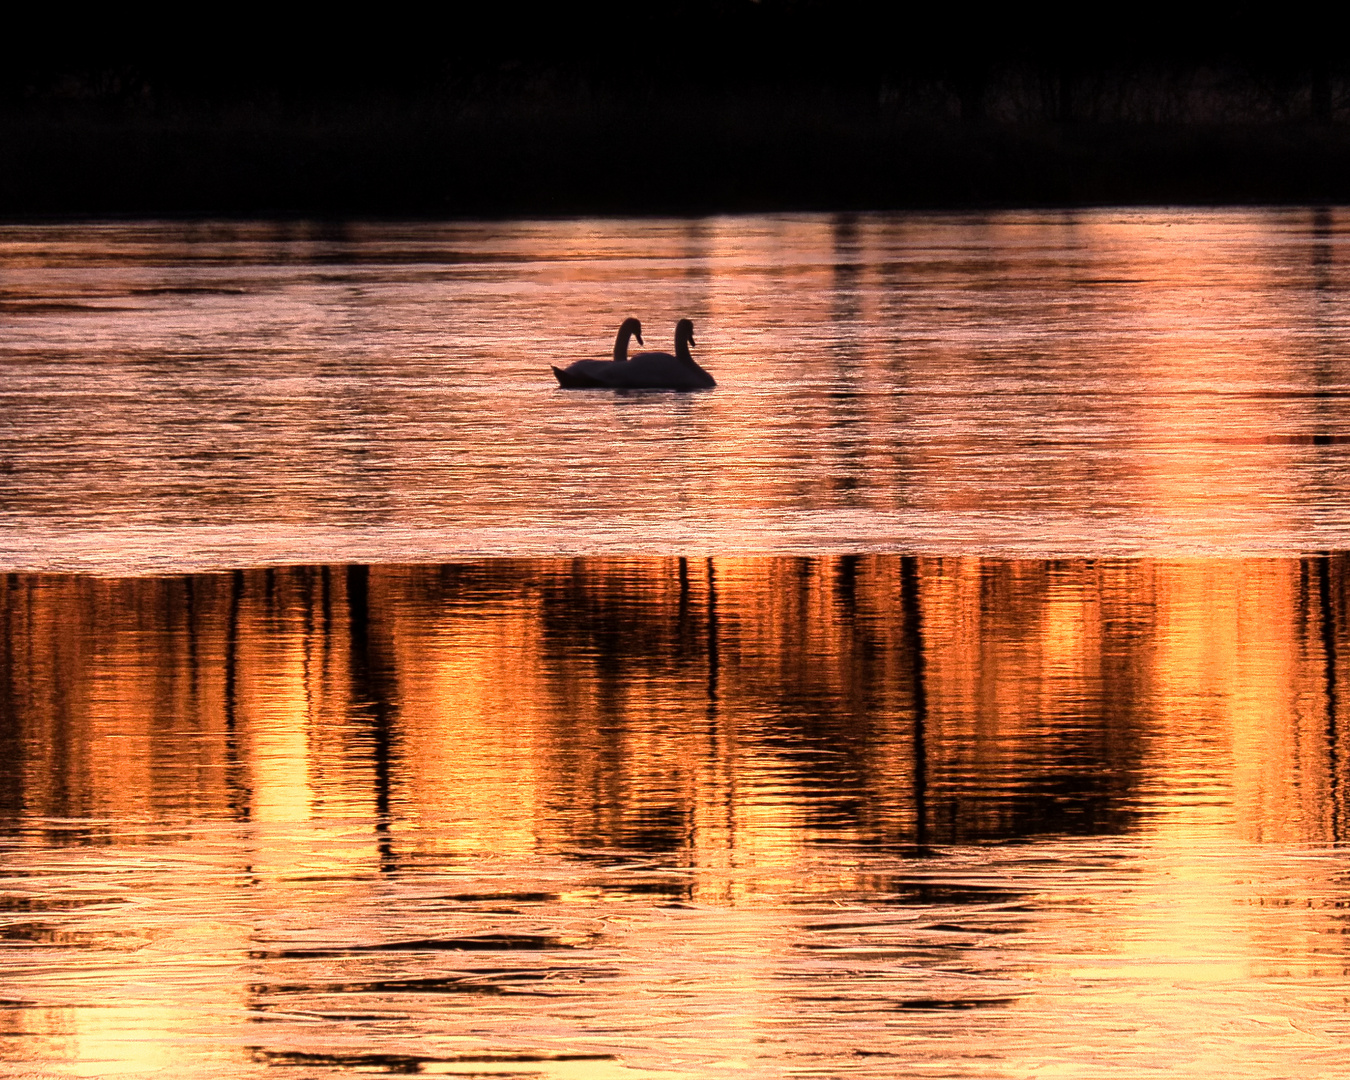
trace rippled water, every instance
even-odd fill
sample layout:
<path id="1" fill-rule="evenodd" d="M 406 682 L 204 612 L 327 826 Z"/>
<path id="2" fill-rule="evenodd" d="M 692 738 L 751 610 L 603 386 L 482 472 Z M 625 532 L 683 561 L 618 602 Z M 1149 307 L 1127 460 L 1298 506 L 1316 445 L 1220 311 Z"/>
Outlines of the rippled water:
<path id="1" fill-rule="evenodd" d="M 295 1067 L 303 1077 L 379 1071 L 568 1076 L 993 1075 L 1304 1075 L 1342 1072 L 1350 894 L 1344 687 L 1350 564 L 1346 559 L 1058 562 L 845 556 L 836 558 L 496 560 L 439 567 L 316 567 L 165 579 L 11 576 L 3 604 L 5 717 L 0 953 L 8 1067 L 59 1073 L 242 1076 Z"/>
<path id="2" fill-rule="evenodd" d="M 124 573 L 270 563 L 429 561 L 472 555 L 888 551 L 1023 554 L 1289 554 L 1350 547 L 1350 518 L 1341 495 L 1350 447 L 1346 252 L 1350 223 L 1343 210 L 1227 210 L 334 226 L 112 224 L 0 229 L 1 566 Z M 716 392 L 698 395 L 559 391 L 548 365 L 608 353 L 616 325 L 630 313 L 643 318 L 649 344 L 665 348 L 678 316 L 695 320 L 700 361 L 720 380 Z"/>
<path id="3" fill-rule="evenodd" d="M 1344 210 L 1151 211 L 358 226 L 120 224 L 0 227 L 0 1076 L 238 1077 L 421 1074 L 593 1077 L 1349 1076 L 1346 674 L 1350 648 L 1346 218 Z M 650 347 L 687 315 L 719 388 L 703 395 L 560 391 L 548 363 L 605 354 L 620 317 L 642 316 Z"/>

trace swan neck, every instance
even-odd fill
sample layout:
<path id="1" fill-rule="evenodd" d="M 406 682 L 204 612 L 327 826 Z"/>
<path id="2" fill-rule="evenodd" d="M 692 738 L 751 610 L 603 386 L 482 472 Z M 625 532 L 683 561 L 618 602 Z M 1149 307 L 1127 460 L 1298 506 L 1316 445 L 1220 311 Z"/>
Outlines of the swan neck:
<path id="1" fill-rule="evenodd" d="M 632 335 L 632 330 L 626 327 L 621 327 L 616 338 L 613 354 L 613 361 L 620 362 L 626 361 L 628 352 L 629 342 Z"/>
<path id="2" fill-rule="evenodd" d="M 690 350 L 688 341 L 681 337 L 677 339 L 675 344 L 677 360 L 687 363 L 693 363 L 693 359 Z"/>

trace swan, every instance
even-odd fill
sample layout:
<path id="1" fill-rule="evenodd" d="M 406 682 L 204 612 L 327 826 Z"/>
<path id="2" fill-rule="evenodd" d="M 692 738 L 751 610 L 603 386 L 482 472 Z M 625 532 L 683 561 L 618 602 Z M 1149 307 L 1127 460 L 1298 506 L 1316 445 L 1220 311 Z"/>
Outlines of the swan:
<path id="1" fill-rule="evenodd" d="M 631 317 L 624 320 L 616 335 L 612 361 L 583 360 L 575 362 L 564 369 L 551 366 L 560 386 L 567 388 L 580 388 L 608 385 L 601 381 L 602 373 L 616 364 L 622 364 L 628 361 L 628 349 L 630 338 L 635 337 L 640 345 L 644 344 L 642 337 L 640 320 Z"/>
<path id="2" fill-rule="evenodd" d="M 695 344 L 693 322 L 682 318 L 677 324 L 675 335 L 675 354 L 656 352 L 639 353 L 622 364 L 606 364 L 592 376 L 595 380 L 585 385 L 621 389 L 660 389 L 685 391 L 711 388 L 717 386 L 714 378 L 694 361 L 690 353 L 690 346 Z"/>

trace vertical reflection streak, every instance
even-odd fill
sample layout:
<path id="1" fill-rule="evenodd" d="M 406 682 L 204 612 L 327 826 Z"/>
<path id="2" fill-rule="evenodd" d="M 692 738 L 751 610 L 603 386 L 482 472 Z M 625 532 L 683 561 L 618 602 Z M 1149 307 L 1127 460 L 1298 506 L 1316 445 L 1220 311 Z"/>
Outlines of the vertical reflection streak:
<path id="1" fill-rule="evenodd" d="M 316 705 L 314 691 L 315 676 L 314 667 L 315 629 L 313 583 L 313 568 L 306 568 L 301 575 L 300 589 L 301 623 L 302 627 L 301 636 L 302 681 L 306 711 L 307 723 L 313 718 Z"/>
<path id="2" fill-rule="evenodd" d="M 710 712 L 717 702 L 720 673 L 720 664 L 718 632 L 717 588 L 714 563 L 711 556 L 706 561 L 706 575 L 708 591 L 707 610 L 707 643 L 706 648 L 708 676 L 707 693 Z"/>
<path id="3" fill-rule="evenodd" d="M 353 564 L 347 567 L 346 579 L 349 614 L 349 637 L 353 712 L 368 717 L 371 734 L 374 777 L 375 825 L 381 873 L 390 873 L 396 868 L 391 837 L 391 743 L 392 680 L 387 679 L 388 665 L 377 654 L 371 631 L 370 600 L 370 566 Z"/>
<path id="4" fill-rule="evenodd" d="M 706 723 L 708 735 L 708 756 L 711 777 L 722 777 L 721 761 L 724 749 L 720 733 L 718 700 L 720 672 L 720 664 L 716 574 L 712 557 L 707 557 L 705 567 L 708 596 L 707 600 L 706 635 L 707 678 L 706 697 Z M 737 845 L 737 811 L 738 797 L 736 769 L 727 769 L 722 784 L 722 827 L 725 831 L 726 843 L 730 851 L 735 852 Z M 685 604 L 688 585 L 687 564 L 683 557 L 680 561 L 681 585 L 681 606 Z"/>
<path id="5" fill-rule="evenodd" d="M 198 610 L 195 582 L 193 576 L 186 576 L 185 581 L 185 629 L 189 686 L 190 696 L 195 705 L 200 699 L 200 674 Z"/>
<path id="6" fill-rule="evenodd" d="M 18 613 L 25 609 L 20 605 L 21 581 L 18 575 L 11 573 L 3 576 L 3 594 L 0 598 L 0 659 L 0 754 L 6 766 L 0 770 L 0 813 L 7 817 L 19 813 L 23 805 L 23 786 L 26 769 L 21 723 L 22 711 L 19 700 L 19 671 L 21 663 L 31 667 L 32 631 L 20 635 L 16 624 Z M 21 642 L 26 643 L 25 656 L 19 657 L 16 645 Z M 31 621 L 32 607 L 28 605 L 27 612 Z"/>
<path id="7" fill-rule="evenodd" d="M 242 777 L 243 764 L 238 727 L 238 680 L 241 608 L 245 587 L 243 570 L 236 570 L 231 573 L 230 598 L 226 623 L 223 704 L 227 770 L 231 816 L 236 820 L 247 821 L 251 815 L 248 788 Z"/>
<path id="8" fill-rule="evenodd" d="M 1337 649 L 1334 602 L 1331 584 L 1331 553 L 1324 553 L 1317 558 L 1317 570 L 1320 604 L 1321 638 L 1324 660 L 1324 680 L 1327 715 L 1326 720 L 1326 736 L 1328 760 L 1328 793 L 1329 797 L 1331 838 L 1333 844 L 1339 844 L 1341 839 L 1340 826 L 1341 804 L 1337 713 L 1338 707 L 1336 659 Z"/>
<path id="9" fill-rule="evenodd" d="M 332 639 L 332 622 L 331 567 L 324 565 L 321 572 L 322 626 L 323 637 L 326 645 Z"/>
<path id="10" fill-rule="evenodd" d="M 917 558 L 913 555 L 901 557 L 901 594 L 903 627 L 902 636 L 911 667 L 913 712 L 913 792 L 915 815 L 915 844 L 922 852 L 928 845 L 927 799 L 927 704 L 923 634 Z"/>

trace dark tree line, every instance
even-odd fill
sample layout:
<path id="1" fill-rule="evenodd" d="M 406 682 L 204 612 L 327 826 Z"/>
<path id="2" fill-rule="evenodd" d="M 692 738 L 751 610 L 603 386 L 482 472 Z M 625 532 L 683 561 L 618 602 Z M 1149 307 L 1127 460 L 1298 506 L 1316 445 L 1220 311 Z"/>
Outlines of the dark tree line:
<path id="1" fill-rule="evenodd" d="M 537 89 L 651 97 L 669 93 L 816 89 L 875 98 L 881 105 L 936 95 L 967 118 L 998 118 L 1016 97 L 1041 98 L 1043 117 L 1092 119 L 1093 110 L 1129 116 L 1118 98 L 1204 92 L 1240 111 L 1238 88 L 1269 111 L 1284 98 L 1326 118 L 1344 104 L 1350 56 L 1345 19 L 1290 10 L 1230 5 L 1207 17 L 1160 5 L 951 7 L 856 0 L 654 0 L 644 3 L 541 3 L 534 0 L 501 0 L 472 7 L 456 4 L 415 12 L 408 8 L 281 22 L 274 8 L 224 7 L 196 11 L 188 20 L 106 8 L 83 16 L 10 17 L 0 81 L 7 101 L 98 100 L 129 103 L 266 101 L 310 105 L 382 96 L 467 98 Z"/>
<path id="2" fill-rule="evenodd" d="M 475 5 L 323 11 L 297 24 L 264 7 L 221 6 L 162 16 L 108 7 L 94 13 L 9 14 L 0 34 L 0 141 L 8 155 L 0 179 L 0 214 L 97 213 L 429 214 L 711 210 L 1085 203 L 1350 200 L 1350 40 L 1342 17 L 1238 4 L 1203 18 L 1192 9 L 1118 3 L 1095 7 L 920 5 L 861 0 L 658 0 L 620 4 L 501 0 Z M 619 149 L 650 161 L 635 176 L 612 167 Z"/>

